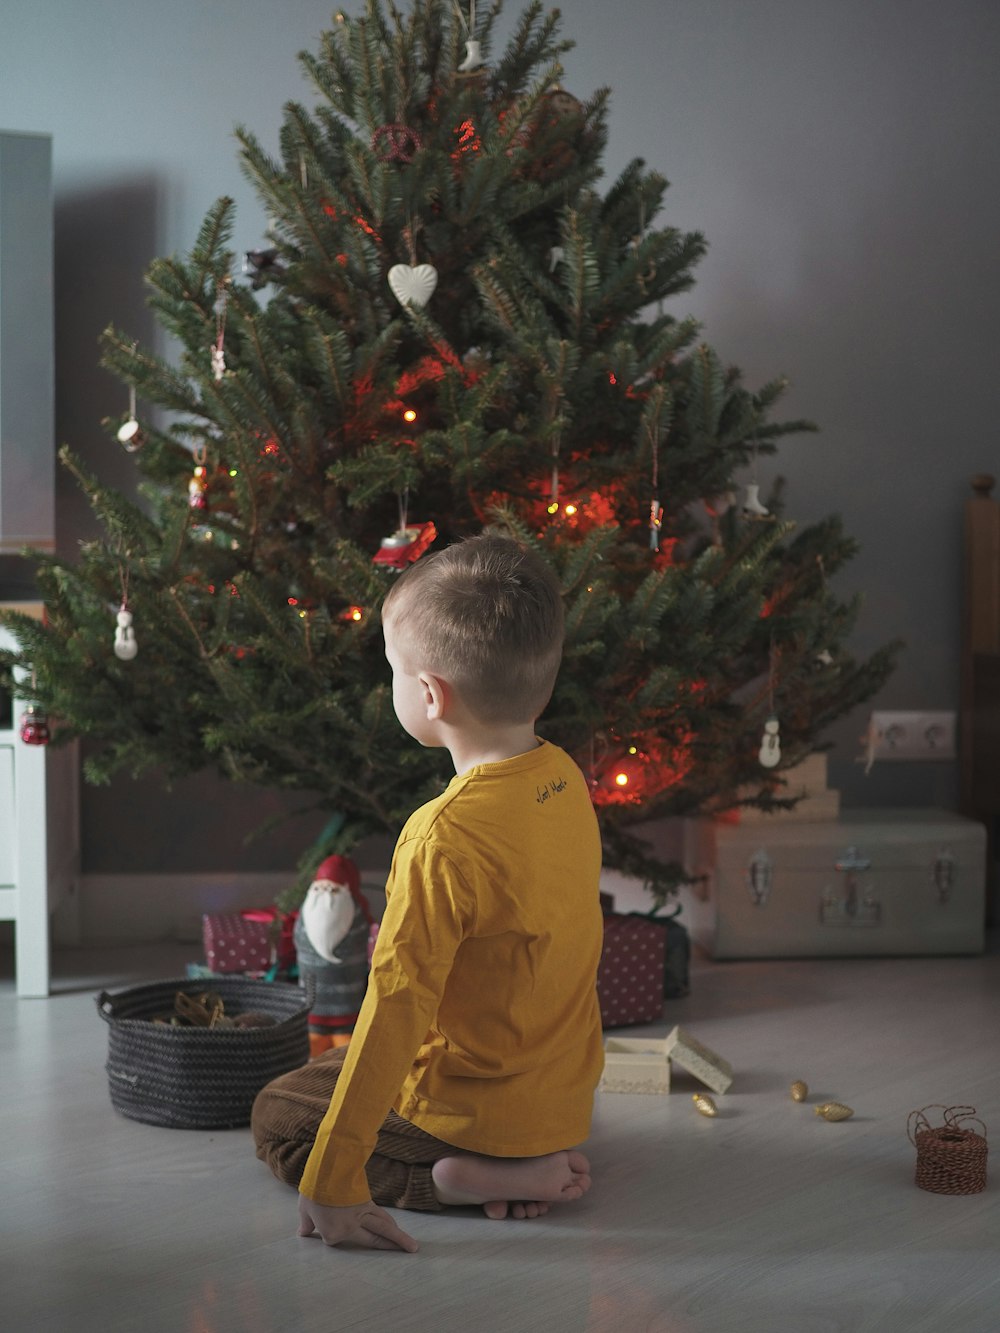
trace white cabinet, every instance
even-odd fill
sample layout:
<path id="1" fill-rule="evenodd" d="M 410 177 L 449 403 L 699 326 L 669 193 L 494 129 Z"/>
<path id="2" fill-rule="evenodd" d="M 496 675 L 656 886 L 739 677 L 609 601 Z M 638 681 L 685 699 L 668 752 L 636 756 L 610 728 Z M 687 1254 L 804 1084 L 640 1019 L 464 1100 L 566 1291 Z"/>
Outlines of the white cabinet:
<path id="1" fill-rule="evenodd" d="M 53 308 L 53 235 L 51 169 L 51 137 L 44 134 L 0 132 L 0 553 L 18 553 L 24 545 L 54 549 L 54 488 L 55 466 Z"/>
<path id="2" fill-rule="evenodd" d="M 47 997 L 50 987 L 50 921 L 52 912 L 63 902 L 78 903 L 79 851 L 79 764 L 77 744 L 59 748 L 24 744 L 18 733 L 19 717 L 24 708 L 17 699 L 1 698 L 0 703 L 0 919 L 15 922 L 16 989 L 19 997 Z M 0 647 L 16 646 L 10 632 L 0 625 Z"/>
<path id="3" fill-rule="evenodd" d="M 0 749 L 0 887 L 12 885 L 15 881 L 15 850 L 14 839 L 5 835 L 8 824 L 8 812 L 14 812 L 14 753 L 12 745 L 5 744 Z M 12 815 L 9 822 L 13 826 Z"/>

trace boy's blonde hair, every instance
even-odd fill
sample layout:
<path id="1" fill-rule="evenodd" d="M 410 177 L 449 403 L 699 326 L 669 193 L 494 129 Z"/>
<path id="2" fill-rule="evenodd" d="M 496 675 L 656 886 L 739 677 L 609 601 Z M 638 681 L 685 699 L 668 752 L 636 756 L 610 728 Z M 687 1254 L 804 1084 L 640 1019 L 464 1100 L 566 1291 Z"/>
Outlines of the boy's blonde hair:
<path id="1" fill-rule="evenodd" d="M 558 582 L 545 561 L 510 538 L 483 533 L 421 559 L 399 577 L 383 603 L 382 622 L 404 637 L 400 651 L 419 669 L 435 672 L 454 685 L 467 707 L 479 720 L 491 724 L 534 722 L 549 701 L 560 664 L 564 631 L 564 612 Z"/>

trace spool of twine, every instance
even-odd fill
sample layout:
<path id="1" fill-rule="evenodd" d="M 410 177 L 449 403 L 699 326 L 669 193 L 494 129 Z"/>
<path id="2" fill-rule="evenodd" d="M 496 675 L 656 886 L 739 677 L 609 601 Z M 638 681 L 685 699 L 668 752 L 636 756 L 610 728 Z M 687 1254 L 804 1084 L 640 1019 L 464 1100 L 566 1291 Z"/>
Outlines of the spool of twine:
<path id="1" fill-rule="evenodd" d="M 987 1161 L 986 1127 L 976 1116 L 975 1107 L 933 1105 L 910 1113 L 907 1124 L 907 1133 L 917 1152 L 915 1181 L 919 1188 L 940 1194 L 961 1195 L 974 1194 L 985 1190 Z M 943 1125 L 931 1126 L 926 1113 L 936 1109 L 943 1111 Z M 982 1133 L 963 1127 L 963 1122 L 976 1124 Z"/>

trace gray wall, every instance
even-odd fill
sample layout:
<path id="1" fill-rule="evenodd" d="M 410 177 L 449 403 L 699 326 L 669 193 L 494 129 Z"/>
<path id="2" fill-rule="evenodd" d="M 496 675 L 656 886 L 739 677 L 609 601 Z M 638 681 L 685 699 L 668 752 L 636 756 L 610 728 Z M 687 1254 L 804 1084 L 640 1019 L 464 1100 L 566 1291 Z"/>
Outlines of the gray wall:
<path id="1" fill-rule="evenodd" d="M 761 465 L 763 484 L 779 471 L 789 479 L 789 516 L 806 521 L 840 510 L 863 551 L 836 587 L 867 595 L 855 645 L 861 653 L 896 635 L 909 642 L 901 668 L 877 702 L 881 707 L 955 708 L 958 691 L 960 522 L 970 474 L 996 467 L 998 259 L 1000 5 L 988 0 L 679 0 L 561 0 L 566 34 L 578 42 L 567 62 L 566 87 L 583 97 L 605 83 L 614 89 L 608 175 L 639 155 L 673 181 L 663 222 L 704 231 L 711 245 L 697 285 L 676 307 L 704 319 L 708 339 L 755 383 L 782 371 L 793 381 L 786 411 L 820 421 L 822 434 L 789 442 L 778 460 Z M 6 10 L 0 62 L 0 128 L 53 133 L 56 200 L 57 430 L 114 484 L 129 485 L 131 463 L 100 433 L 98 418 L 126 406 L 122 387 L 96 367 L 98 333 L 111 320 L 148 339 L 156 335 L 143 308 L 142 274 L 151 257 L 189 248 L 207 206 L 223 192 L 239 201 L 237 247 L 257 245 L 265 219 L 238 171 L 231 128 L 242 121 L 274 148 L 284 99 L 309 95 L 294 58 L 331 20 L 320 0 L 238 1 L 34 0 Z M 278 805 L 201 777 L 166 794 L 152 780 L 84 793 L 86 871 L 282 869 L 316 825 L 308 819 L 248 849 L 242 836 Z M 867 715 L 863 709 L 834 727 L 831 776 L 849 804 L 953 804 L 956 787 L 953 764 L 878 766 L 866 780 L 855 760 Z M 91 531 L 88 513 L 63 477 L 58 494 L 59 542 L 65 552 Z"/>

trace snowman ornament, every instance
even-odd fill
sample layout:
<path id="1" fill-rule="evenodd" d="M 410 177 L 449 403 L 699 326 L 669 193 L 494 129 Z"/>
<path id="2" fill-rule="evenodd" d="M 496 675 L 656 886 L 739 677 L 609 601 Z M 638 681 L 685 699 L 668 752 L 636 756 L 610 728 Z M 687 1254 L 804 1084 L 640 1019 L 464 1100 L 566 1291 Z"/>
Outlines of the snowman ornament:
<path id="1" fill-rule="evenodd" d="M 114 642 L 114 653 L 120 660 L 127 661 L 134 659 L 137 653 L 137 642 L 132 625 L 133 617 L 131 612 L 123 605 L 117 614 L 117 625 Z"/>
<path id="2" fill-rule="evenodd" d="M 759 751 L 758 758 L 761 765 L 766 768 L 775 768 L 780 761 L 781 755 L 778 717 L 772 716 L 765 721 L 763 735 Z"/>

